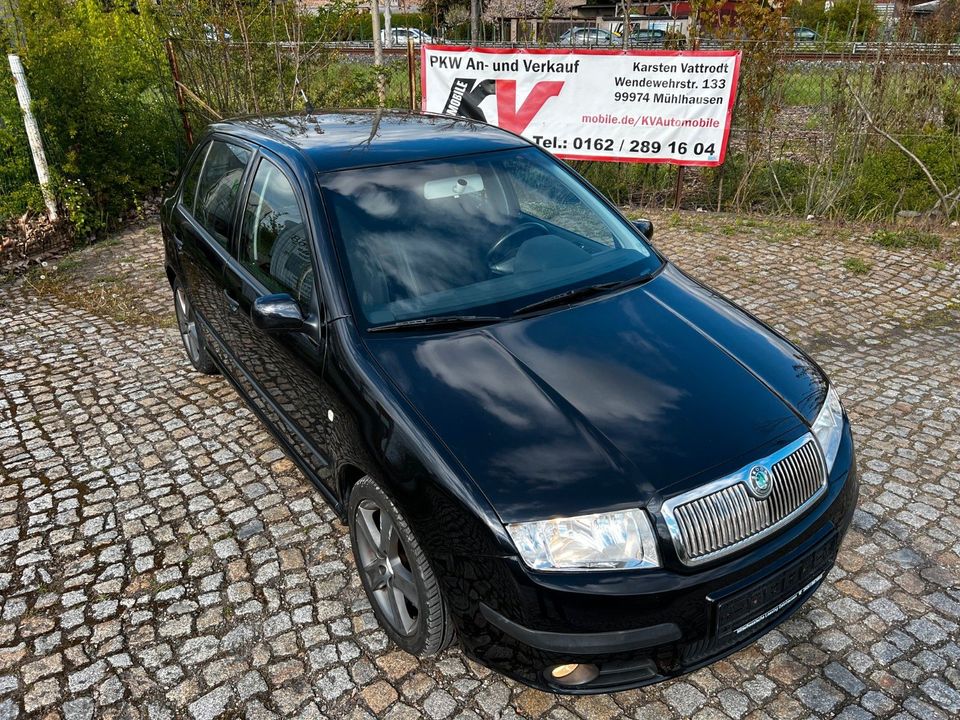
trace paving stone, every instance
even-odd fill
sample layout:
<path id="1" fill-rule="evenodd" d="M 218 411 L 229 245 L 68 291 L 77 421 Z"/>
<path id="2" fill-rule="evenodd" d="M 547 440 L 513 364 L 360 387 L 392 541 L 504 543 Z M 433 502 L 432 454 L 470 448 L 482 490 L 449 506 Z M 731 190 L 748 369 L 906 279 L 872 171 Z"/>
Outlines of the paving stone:
<path id="1" fill-rule="evenodd" d="M 0 720 L 17 720 L 20 715 L 19 707 L 13 699 L 8 698 L 0 700 Z"/>
<path id="2" fill-rule="evenodd" d="M 76 693 L 84 691 L 100 681 L 103 677 L 107 667 L 104 661 L 100 660 L 80 670 L 69 675 L 69 688 L 72 693 Z"/>
<path id="3" fill-rule="evenodd" d="M 394 702 L 398 699 L 398 694 L 394 687 L 384 680 L 381 680 L 366 687 L 361 691 L 361 695 L 364 701 L 370 709 L 378 716 L 379 716 Z"/>
<path id="4" fill-rule="evenodd" d="M 450 694 L 442 690 L 436 690 L 429 695 L 423 703 L 423 707 L 429 717 L 435 720 L 443 720 L 452 714 L 457 708 L 457 703 Z"/>
<path id="5" fill-rule="evenodd" d="M 818 678 L 803 686 L 797 690 L 797 696 L 806 707 L 817 712 L 824 713 L 830 712 L 842 701 L 843 697 L 833 686 Z"/>
<path id="6" fill-rule="evenodd" d="M 663 695 L 667 703 L 678 712 L 686 716 L 690 716 L 706 702 L 706 697 L 697 689 L 691 684 L 684 682 L 674 683 L 664 691 Z"/>
<path id="7" fill-rule="evenodd" d="M 931 678 L 921 684 L 923 691 L 936 705 L 952 714 L 960 714 L 960 692 L 956 689 L 950 686 L 938 678 Z"/>
<path id="8" fill-rule="evenodd" d="M 68 701 L 63 704 L 64 720 L 89 720 L 93 717 L 94 709 L 94 701 L 90 698 L 80 698 Z"/>
<path id="9" fill-rule="evenodd" d="M 189 705 L 189 711 L 194 720 L 211 720 L 225 713 L 232 694 L 229 688 L 224 686 L 212 690 Z"/>

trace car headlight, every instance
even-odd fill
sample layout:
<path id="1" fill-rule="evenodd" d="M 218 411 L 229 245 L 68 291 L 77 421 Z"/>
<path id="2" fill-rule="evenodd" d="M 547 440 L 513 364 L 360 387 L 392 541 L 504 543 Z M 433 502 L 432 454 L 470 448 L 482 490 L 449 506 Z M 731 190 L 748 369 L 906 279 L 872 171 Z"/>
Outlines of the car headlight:
<path id="1" fill-rule="evenodd" d="M 650 568 L 660 566 L 656 540 L 649 518 L 642 509 L 621 511 L 506 525 L 507 529 L 526 565 L 536 570 L 600 570 Z"/>
<path id="2" fill-rule="evenodd" d="M 832 470 L 837 454 L 842 434 L 843 422 L 843 409 L 838 395 L 834 389 L 830 387 L 823 405 L 812 426 L 812 430 L 819 443 L 825 458 L 828 477 Z"/>

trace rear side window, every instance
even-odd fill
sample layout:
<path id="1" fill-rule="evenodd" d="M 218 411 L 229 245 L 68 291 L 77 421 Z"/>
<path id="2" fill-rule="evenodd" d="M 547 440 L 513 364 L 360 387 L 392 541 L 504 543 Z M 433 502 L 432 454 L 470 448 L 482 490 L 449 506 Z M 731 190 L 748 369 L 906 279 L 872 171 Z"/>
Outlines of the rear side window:
<path id="1" fill-rule="evenodd" d="M 232 220 L 245 168 L 251 156 L 251 152 L 243 147 L 220 141 L 213 141 L 208 152 L 198 184 L 194 217 L 225 249 L 229 244 Z"/>
<path id="2" fill-rule="evenodd" d="M 241 230 L 240 261 L 254 276 L 273 292 L 288 292 L 303 305 L 312 299 L 314 291 L 314 275 L 305 223 L 295 190 L 286 176 L 277 166 L 263 159 L 257 169 L 245 207 Z"/>
<path id="3" fill-rule="evenodd" d="M 188 170 L 184 181 L 181 199 L 182 204 L 193 214 L 197 187 L 201 171 L 210 146 L 206 144 L 199 150 L 195 156 L 192 164 Z"/>

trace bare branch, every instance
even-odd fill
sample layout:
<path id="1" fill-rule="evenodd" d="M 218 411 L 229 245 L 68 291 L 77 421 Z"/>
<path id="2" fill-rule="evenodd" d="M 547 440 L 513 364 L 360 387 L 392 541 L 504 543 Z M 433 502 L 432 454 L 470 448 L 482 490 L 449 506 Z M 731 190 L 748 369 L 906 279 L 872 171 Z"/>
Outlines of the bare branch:
<path id="1" fill-rule="evenodd" d="M 939 199 L 938 205 L 942 207 L 945 215 L 950 216 L 956 203 L 948 203 L 944 191 L 928 169 L 925 163 L 894 137 L 877 124 L 862 100 L 854 89 L 851 83 L 847 80 L 847 87 L 863 114 L 867 123 L 873 130 L 886 139 L 917 165 L 924 174 L 937 195 Z"/>

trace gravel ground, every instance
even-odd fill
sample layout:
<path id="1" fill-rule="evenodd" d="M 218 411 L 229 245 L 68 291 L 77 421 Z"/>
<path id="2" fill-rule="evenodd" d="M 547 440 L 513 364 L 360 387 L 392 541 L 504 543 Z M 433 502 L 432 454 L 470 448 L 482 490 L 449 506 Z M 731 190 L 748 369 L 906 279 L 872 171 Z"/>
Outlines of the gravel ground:
<path id="1" fill-rule="evenodd" d="M 864 241 L 861 229 L 699 214 L 658 215 L 658 245 L 681 266 L 762 317 L 811 352 L 833 377 L 852 419 L 863 476 L 860 507 L 830 579 L 795 617 L 745 651 L 674 682 L 614 695 L 570 699 L 526 689 L 468 661 L 456 648 L 422 663 L 394 648 L 378 628 L 354 572 L 346 531 L 223 379 L 191 373 L 175 332 L 156 223 L 134 229 L 18 280 L 0 281 L 0 720 L 25 715 L 68 718 L 361 717 L 455 717 L 644 718 L 957 717 L 960 712 L 960 269 L 955 252 L 882 248 Z"/>

